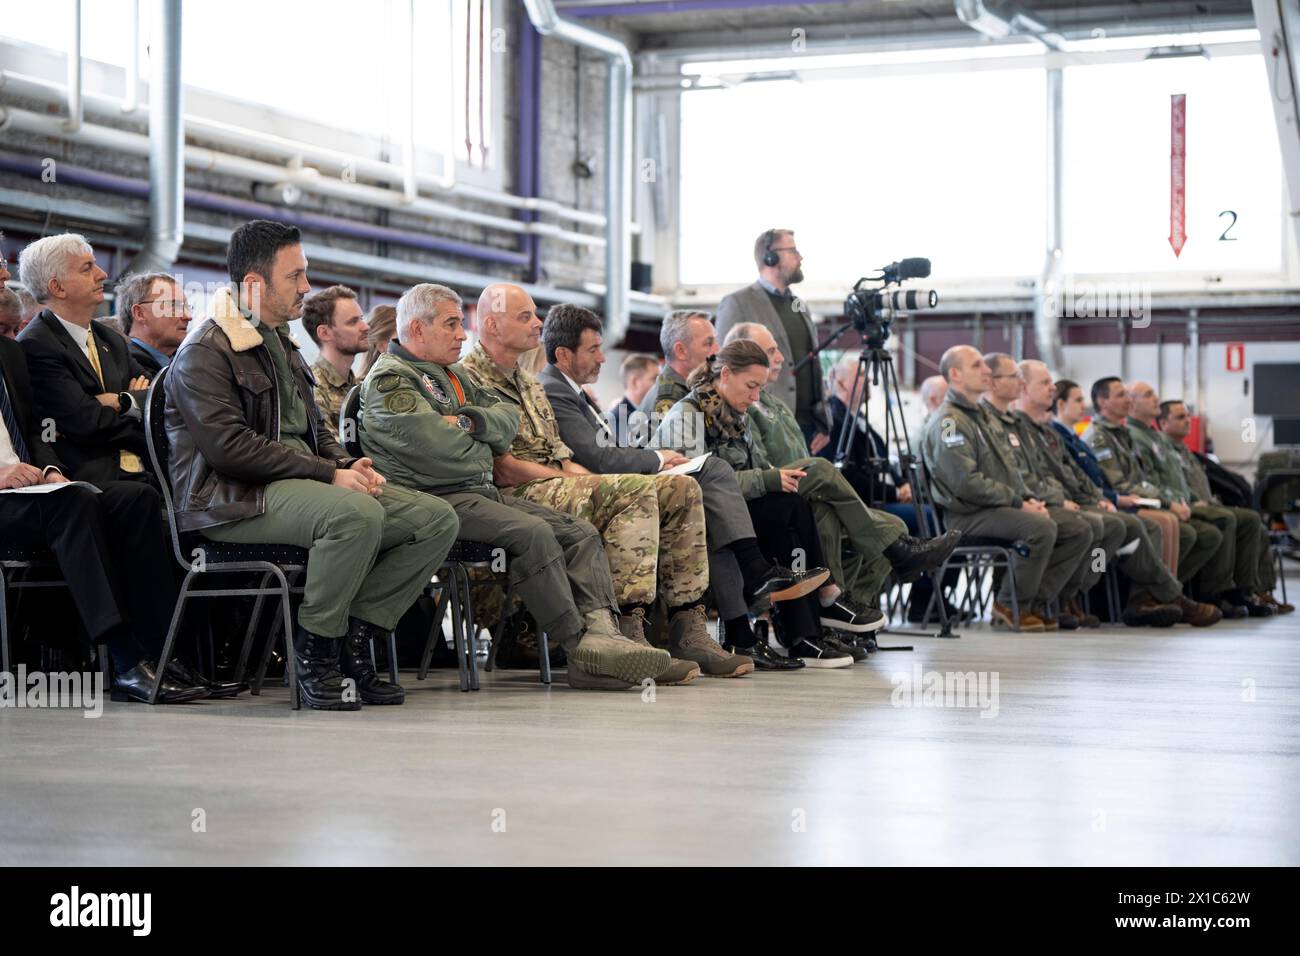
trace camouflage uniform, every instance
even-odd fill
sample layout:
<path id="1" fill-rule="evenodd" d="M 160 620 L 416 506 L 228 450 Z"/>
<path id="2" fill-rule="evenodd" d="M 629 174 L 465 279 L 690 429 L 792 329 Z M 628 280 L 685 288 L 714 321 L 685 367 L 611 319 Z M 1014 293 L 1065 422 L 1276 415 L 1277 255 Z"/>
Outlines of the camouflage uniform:
<path id="1" fill-rule="evenodd" d="M 354 373 L 350 368 L 346 377 L 340 376 L 334 366 L 322 356 L 311 367 L 314 384 L 313 394 L 323 419 L 332 426 L 337 425 L 343 403 L 348 393 L 357 383 Z"/>
<path id="2" fill-rule="evenodd" d="M 651 423 L 653 431 L 657 424 L 677 402 L 686 396 L 689 391 L 684 379 L 669 365 L 665 363 L 654 385 L 646 394 L 637 410 L 644 414 Z"/>
<path id="3" fill-rule="evenodd" d="M 671 608 L 699 601 L 709 582 L 704 512 L 700 486 L 687 475 L 573 475 L 535 480 L 502 491 L 505 495 L 524 498 L 591 522 L 602 534 L 620 606 L 653 604 L 657 594 Z M 463 363 L 480 385 L 520 410 L 520 428 L 508 451 L 519 458 L 559 470 L 573 454 L 560 438 L 554 412 L 536 376 L 520 369 L 506 370 L 496 364 L 480 342 Z"/>
<path id="4" fill-rule="evenodd" d="M 373 458 L 377 469 L 392 481 L 438 495 L 452 505 L 460 519 L 459 538 L 501 546 L 509 556 L 508 568 L 516 590 L 539 625 L 559 643 L 569 648 L 583 634 L 586 613 L 601 608 L 616 609 L 608 563 L 598 533 L 588 522 L 523 499 L 503 499 L 492 483 L 493 457 L 507 451 L 518 427 L 518 410 L 477 387 L 460 365 L 448 368 L 420 360 L 395 343 L 378 360 L 363 385 L 359 435 L 364 452 Z M 472 421 L 473 431 L 466 431 L 442 418 L 461 414 Z M 475 613 L 479 625 L 486 619 Z"/>

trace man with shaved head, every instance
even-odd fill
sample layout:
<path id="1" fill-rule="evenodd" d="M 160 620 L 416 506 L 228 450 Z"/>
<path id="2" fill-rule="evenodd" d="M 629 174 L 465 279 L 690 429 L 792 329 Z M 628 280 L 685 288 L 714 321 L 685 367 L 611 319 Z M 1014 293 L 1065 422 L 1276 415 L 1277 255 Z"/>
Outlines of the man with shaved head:
<path id="1" fill-rule="evenodd" d="M 1105 569 L 1115 566 L 1134 583 L 1122 620 L 1129 626 L 1170 626 L 1182 620 L 1181 588 L 1177 580 L 1160 561 L 1159 548 L 1152 541 L 1145 524 L 1136 515 L 1116 508 L 1075 460 L 1058 431 L 1051 424 L 1056 391 L 1051 371 L 1041 361 L 1027 360 L 1018 364 L 1025 384 L 1014 413 L 1021 424 L 1019 432 L 1038 469 L 1053 476 L 1068 500 L 1077 506 L 1077 514 L 1091 524 L 1094 538 L 1079 589 L 1086 594 Z M 1083 622 L 1092 625 L 1076 596 L 1065 602 L 1065 609 Z"/>
<path id="2" fill-rule="evenodd" d="M 922 436 L 922 455 L 930 472 L 932 494 L 936 505 L 944 509 L 948 526 L 966 533 L 1021 544 L 1027 552 L 1016 557 L 991 608 L 994 625 L 1021 631 L 1043 632 L 1049 625 L 1035 610 L 1057 596 L 1061 586 L 1075 569 L 1079 557 L 1077 551 L 1053 551 L 1058 531 L 1043 501 L 1034 497 L 999 442 L 992 439 L 979 398 L 992 387 L 991 371 L 979 351 L 966 344 L 947 349 L 939 365 L 948 385 L 945 401 L 928 420 Z M 1009 601 L 1013 580 L 1019 608 L 1018 621 Z"/>
<path id="3" fill-rule="evenodd" d="M 690 476 L 663 474 L 598 475 L 573 460 L 573 452 L 561 438 L 555 412 L 538 377 L 518 367 L 519 356 L 540 344 L 543 322 L 530 295 L 517 285 L 493 284 L 483 291 L 478 304 L 479 341 L 463 364 L 484 388 L 520 409 L 520 426 L 508 452 L 495 460 L 495 481 L 505 492 L 590 521 L 602 534 L 615 586 L 623 634 L 644 644 L 646 615 L 658 597 L 669 606 L 669 652 L 683 662 L 694 662 L 706 676 L 739 677 L 755 669 L 751 658 L 724 652 L 708 633 L 703 597 L 710 578 L 701 488 Z"/>

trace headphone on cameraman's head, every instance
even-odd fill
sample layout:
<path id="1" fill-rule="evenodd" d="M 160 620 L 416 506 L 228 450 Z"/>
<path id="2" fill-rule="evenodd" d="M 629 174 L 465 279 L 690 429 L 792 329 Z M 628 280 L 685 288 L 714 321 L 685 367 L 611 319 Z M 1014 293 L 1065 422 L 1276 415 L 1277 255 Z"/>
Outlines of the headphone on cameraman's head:
<path id="1" fill-rule="evenodd" d="M 763 234 L 764 252 L 762 261 L 765 266 L 772 267 L 777 266 L 780 260 L 779 252 L 773 250 L 772 246 L 776 239 L 776 229 L 769 229 Z"/>

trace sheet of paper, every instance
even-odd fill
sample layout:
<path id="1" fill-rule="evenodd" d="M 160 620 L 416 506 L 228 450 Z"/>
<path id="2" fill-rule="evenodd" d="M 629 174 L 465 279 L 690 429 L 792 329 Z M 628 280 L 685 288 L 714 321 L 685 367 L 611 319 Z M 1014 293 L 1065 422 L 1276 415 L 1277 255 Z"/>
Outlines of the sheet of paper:
<path id="1" fill-rule="evenodd" d="M 1137 507 L 1152 509 L 1161 509 L 1161 503 L 1158 499 L 1144 498 L 1137 498 L 1135 503 Z"/>
<path id="2" fill-rule="evenodd" d="M 77 481 L 69 482 L 36 485 L 12 489 L 0 489 L 0 494 L 40 494 L 54 492 L 65 488 L 80 487 L 88 488 L 96 493 L 100 493 L 100 489 L 93 485 L 86 482 Z"/>
<path id="3" fill-rule="evenodd" d="M 712 454 L 708 452 L 694 458 L 687 462 L 662 472 L 660 474 L 677 475 L 688 475 L 693 474 L 700 470 L 705 460 Z"/>

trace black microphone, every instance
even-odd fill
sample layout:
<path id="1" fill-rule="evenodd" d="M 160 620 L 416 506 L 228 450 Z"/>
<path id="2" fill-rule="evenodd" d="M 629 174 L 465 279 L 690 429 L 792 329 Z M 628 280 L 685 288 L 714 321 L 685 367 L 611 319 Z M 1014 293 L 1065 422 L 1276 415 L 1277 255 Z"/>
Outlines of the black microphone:
<path id="1" fill-rule="evenodd" d="M 906 258 L 895 264 L 900 279 L 919 278 L 928 277 L 931 273 L 931 261 L 927 258 L 914 257 L 916 258 Z"/>

